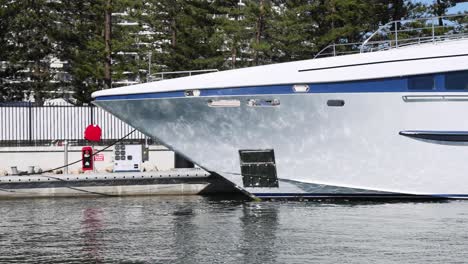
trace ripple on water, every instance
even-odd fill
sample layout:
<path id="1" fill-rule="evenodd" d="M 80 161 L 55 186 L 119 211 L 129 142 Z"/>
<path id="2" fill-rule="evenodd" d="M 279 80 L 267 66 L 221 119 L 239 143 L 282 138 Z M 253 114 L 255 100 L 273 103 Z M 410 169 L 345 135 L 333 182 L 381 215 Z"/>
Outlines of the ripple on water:
<path id="1" fill-rule="evenodd" d="M 463 201 L 418 203 L 300 202 L 251 202 L 191 196 L 187 197 L 155 197 L 36 200 L 14 200 L 2 201 L 0 229 L 0 263 L 116 263 L 303 263 L 307 262 L 330 263 L 462 263 L 468 258 L 466 226 L 468 222 L 468 202 Z"/>

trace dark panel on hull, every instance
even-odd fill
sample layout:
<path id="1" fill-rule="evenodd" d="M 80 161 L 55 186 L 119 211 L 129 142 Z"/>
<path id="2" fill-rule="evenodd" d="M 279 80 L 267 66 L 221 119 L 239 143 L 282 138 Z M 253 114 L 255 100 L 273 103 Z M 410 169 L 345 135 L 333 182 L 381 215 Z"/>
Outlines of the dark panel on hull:
<path id="1" fill-rule="evenodd" d="M 278 181 L 276 169 L 275 159 L 273 150 L 239 150 L 240 157 L 241 171 L 243 183 L 244 187 L 256 187 L 265 188 L 278 187 Z"/>

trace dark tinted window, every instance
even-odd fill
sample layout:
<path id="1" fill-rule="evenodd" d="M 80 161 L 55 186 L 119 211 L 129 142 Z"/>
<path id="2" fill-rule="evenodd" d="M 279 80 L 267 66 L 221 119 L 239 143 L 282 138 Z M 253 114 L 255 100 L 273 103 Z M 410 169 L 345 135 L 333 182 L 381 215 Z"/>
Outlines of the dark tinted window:
<path id="1" fill-rule="evenodd" d="M 408 89 L 413 90 L 430 90 L 434 89 L 434 76 L 430 75 L 428 75 L 424 76 L 410 77 L 408 80 Z"/>
<path id="2" fill-rule="evenodd" d="M 445 85 L 447 90 L 468 90 L 468 71 L 461 71 L 457 72 L 447 73 L 445 77 L 446 77 Z"/>

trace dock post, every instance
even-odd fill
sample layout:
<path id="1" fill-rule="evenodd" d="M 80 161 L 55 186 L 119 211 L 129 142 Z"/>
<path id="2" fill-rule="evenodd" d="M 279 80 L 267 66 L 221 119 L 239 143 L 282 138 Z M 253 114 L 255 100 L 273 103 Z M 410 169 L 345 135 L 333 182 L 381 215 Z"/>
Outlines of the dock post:
<path id="1" fill-rule="evenodd" d="M 64 167 L 65 165 L 64 170 L 64 174 L 68 174 L 68 146 L 69 145 L 67 140 L 65 140 L 64 143 Z"/>

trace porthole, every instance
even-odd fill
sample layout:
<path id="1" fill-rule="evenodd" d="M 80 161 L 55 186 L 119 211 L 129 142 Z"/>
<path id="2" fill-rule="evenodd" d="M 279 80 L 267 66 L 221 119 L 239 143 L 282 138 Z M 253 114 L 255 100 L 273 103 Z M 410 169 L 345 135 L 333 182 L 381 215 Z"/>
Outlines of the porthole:
<path id="1" fill-rule="evenodd" d="M 328 100 L 327 102 L 327 106 L 334 107 L 341 107 L 345 105 L 345 101 L 343 100 Z"/>

